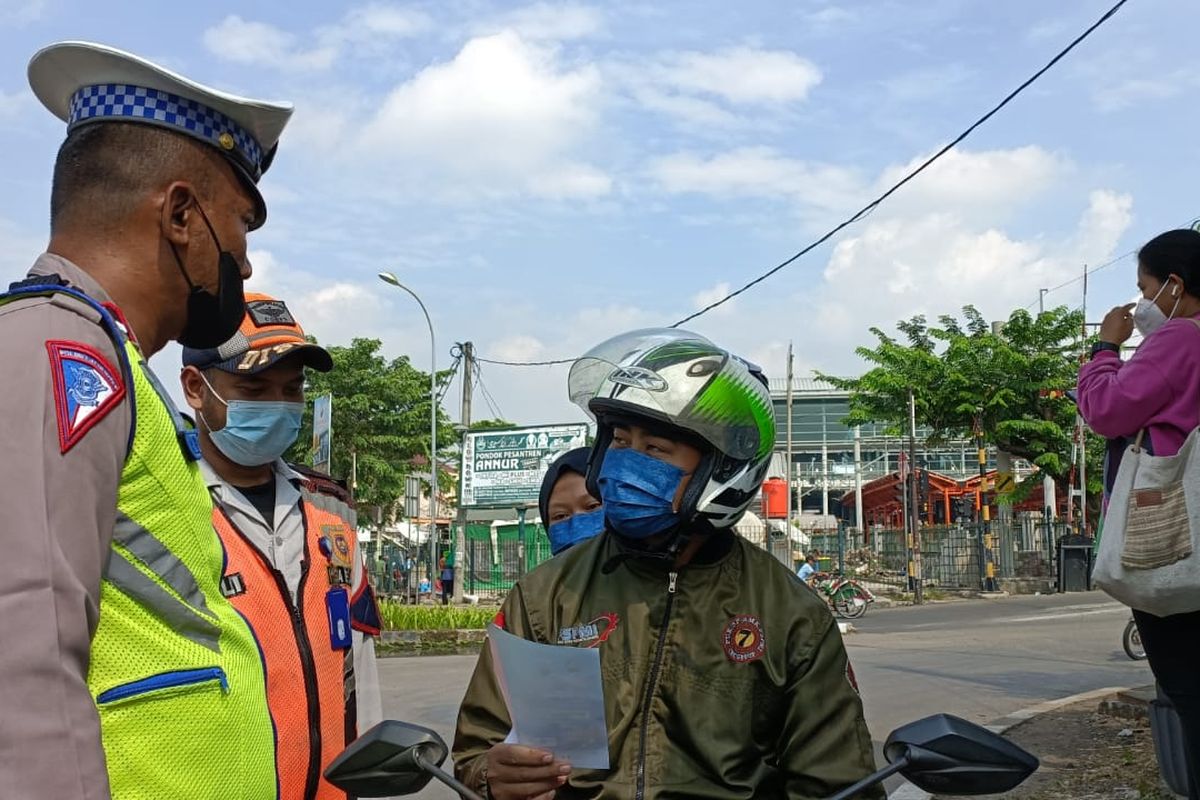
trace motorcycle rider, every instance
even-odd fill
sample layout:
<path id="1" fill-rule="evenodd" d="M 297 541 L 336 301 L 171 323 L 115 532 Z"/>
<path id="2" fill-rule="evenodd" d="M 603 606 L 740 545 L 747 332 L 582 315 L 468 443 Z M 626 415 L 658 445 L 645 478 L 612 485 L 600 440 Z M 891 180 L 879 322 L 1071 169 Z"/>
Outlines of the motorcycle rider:
<path id="1" fill-rule="evenodd" d="M 776 421 L 763 375 L 703 337 L 682 330 L 654 329 L 630 332 L 600 344 L 573 365 L 568 383 L 572 400 L 597 419 L 597 432 L 586 483 L 603 500 L 606 531 L 540 566 L 515 584 L 495 622 L 509 632 L 541 643 L 599 648 L 611 763 L 610 770 L 575 770 L 534 743 L 505 744 L 511 724 L 487 647 L 483 649 L 460 710 L 453 753 L 458 779 L 493 798 L 820 798 L 849 785 L 873 772 L 872 744 L 840 634 L 828 609 L 785 565 L 732 530 L 760 489 L 774 445 Z M 860 796 L 883 797 L 879 789 Z"/>

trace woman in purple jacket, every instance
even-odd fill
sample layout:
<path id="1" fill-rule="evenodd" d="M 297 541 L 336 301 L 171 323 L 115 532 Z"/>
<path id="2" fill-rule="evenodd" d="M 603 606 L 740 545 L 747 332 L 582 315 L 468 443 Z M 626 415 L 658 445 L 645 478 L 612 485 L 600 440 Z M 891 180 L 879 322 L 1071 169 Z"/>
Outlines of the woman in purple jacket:
<path id="1" fill-rule="evenodd" d="M 1089 363 L 1081 368 L 1078 385 L 1079 412 L 1097 434 L 1113 439 L 1132 437 L 1144 428 L 1151 452 L 1163 457 L 1175 454 L 1191 431 L 1200 424 L 1200 327 L 1193 320 L 1200 319 L 1200 232 L 1186 229 L 1169 231 L 1152 239 L 1138 253 L 1137 284 L 1143 295 L 1136 303 L 1112 309 L 1105 317 Z M 1134 615 L 1156 679 L 1180 715 L 1188 750 L 1192 800 L 1200 799 L 1200 612 L 1159 617 L 1134 609 Z M 1119 359 L 1120 345 L 1130 337 L 1135 326 L 1145 339 L 1127 363 Z M 1106 464 L 1106 478 L 1115 475 L 1117 464 Z"/>

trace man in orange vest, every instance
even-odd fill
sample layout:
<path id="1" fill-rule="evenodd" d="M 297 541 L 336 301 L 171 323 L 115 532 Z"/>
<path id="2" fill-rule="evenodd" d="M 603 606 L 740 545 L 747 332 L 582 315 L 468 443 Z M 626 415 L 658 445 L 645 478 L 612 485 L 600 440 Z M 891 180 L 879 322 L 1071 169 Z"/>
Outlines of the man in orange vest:
<path id="1" fill-rule="evenodd" d="M 265 657 L 268 699 L 277 735 L 277 759 L 281 800 L 345 800 L 346 796 L 324 780 L 322 771 L 347 744 L 382 718 L 372 635 L 380 633 L 378 611 L 357 542 L 356 517 L 349 494 L 329 477 L 288 465 L 280 457 L 297 439 L 304 410 L 305 367 L 327 372 L 334 367 L 329 352 L 308 341 L 283 302 L 262 294 L 246 293 L 247 313 L 237 334 L 218 348 L 207 350 L 184 348 L 182 382 L 185 396 L 196 417 L 203 472 L 214 501 L 214 524 L 227 553 L 221 589 L 254 630 Z"/>

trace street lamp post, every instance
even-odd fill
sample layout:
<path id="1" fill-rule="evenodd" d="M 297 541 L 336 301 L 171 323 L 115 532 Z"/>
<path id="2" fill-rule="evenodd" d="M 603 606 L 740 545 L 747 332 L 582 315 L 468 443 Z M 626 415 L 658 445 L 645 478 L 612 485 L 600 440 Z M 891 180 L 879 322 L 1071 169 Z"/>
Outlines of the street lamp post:
<path id="1" fill-rule="evenodd" d="M 431 492 L 430 501 L 429 549 L 430 553 L 430 584 L 431 602 L 433 602 L 434 571 L 437 567 L 436 521 L 437 507 L 437 464 L 436 460 L 437 440 L 437 405 L 436 344 L 434 329 L 429 314 L 424 304 L 417 294 L 398 280 L 395 275 L 389 272 L 381 272 L 377 274 L 381 280 L 405 291 L 418 303 L 425 317 L 430 332 L 431 349 L 430 400 L 431 404 L 430 421 L 430 434 L 431 438 L 430 459 Z"/>

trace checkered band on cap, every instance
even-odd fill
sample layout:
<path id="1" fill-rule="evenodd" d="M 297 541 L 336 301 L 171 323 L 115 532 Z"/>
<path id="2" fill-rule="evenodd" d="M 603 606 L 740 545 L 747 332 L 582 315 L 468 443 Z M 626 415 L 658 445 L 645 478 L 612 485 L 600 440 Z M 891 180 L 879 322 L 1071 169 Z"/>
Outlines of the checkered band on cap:
<path id="1" fill-rule="evenodd" d="M 247 131 L 223 113 L 188 98 L 150 88 L 118 84 L 101 84 L 84 87 L 74 94 L 69 105 L 68 130 L 88 120 L 107 119 L 140 120 L 179 130 L 207 142 L 222 152 L 235 157 L 257 182 L 262 173 L 263 150 L 259 142 Z"/>

